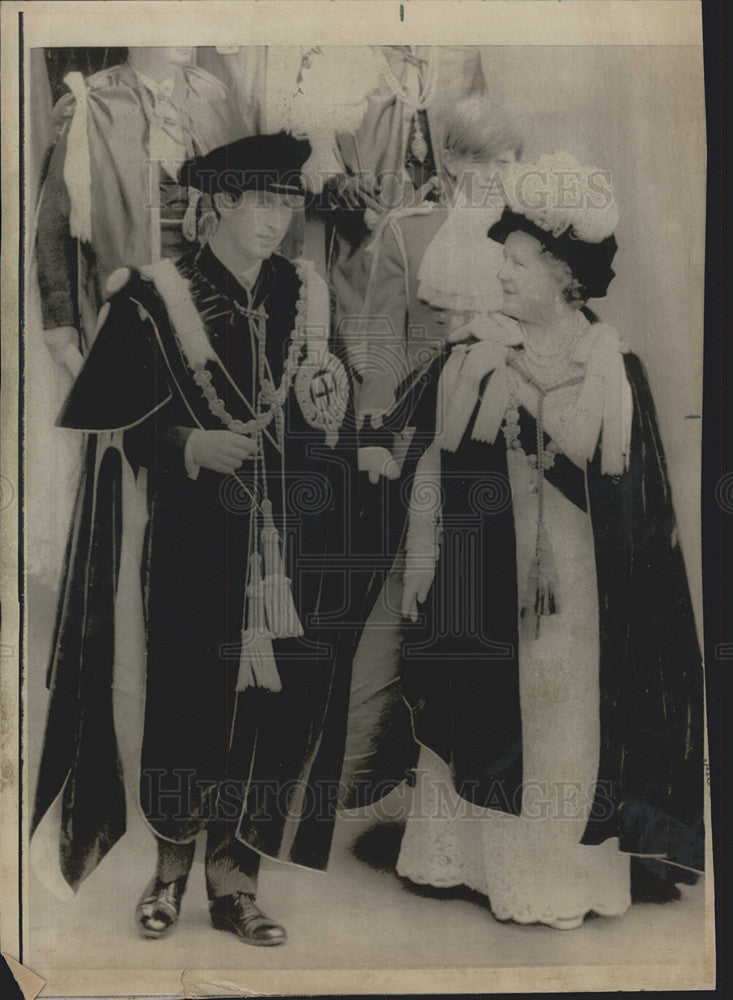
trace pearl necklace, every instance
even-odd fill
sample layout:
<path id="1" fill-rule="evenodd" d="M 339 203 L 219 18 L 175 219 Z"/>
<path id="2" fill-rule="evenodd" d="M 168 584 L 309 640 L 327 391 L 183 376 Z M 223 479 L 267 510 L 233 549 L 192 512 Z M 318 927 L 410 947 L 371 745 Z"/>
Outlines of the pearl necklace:
<path id="1" fill-rule="evenodd" d="M 551 353 L 544 354 L 535 347 L 528 336 L 524 324 L 519 324 L 523 334 L 523 360 L 531 373 L 534 380 L 544 387 L 553 385 L 568 378 L 578 367 L 578 363 L 572 359 L 579 339 L 582 335 L 582 314 L 577 312 L 574 327 L 562 346 Z"/>

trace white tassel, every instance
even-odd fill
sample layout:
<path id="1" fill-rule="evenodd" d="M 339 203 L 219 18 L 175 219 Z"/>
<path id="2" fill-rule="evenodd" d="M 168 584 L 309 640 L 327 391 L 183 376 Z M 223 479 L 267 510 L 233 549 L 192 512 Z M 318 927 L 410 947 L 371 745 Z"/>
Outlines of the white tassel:
<path id="1" fill-rule="evenodd" d="M 70 72 L 63 80 L 74 95 L 76 105 L 67 138 L 67 149 L 63 173 L 70 201 L 70 212 L 69 223 L 71 236 L 85 242 L 91 242 L 92 236 L 91 174 L 87 119 L 88 115 L 87 90 L 82 74 L 78 72 Z"/>
<path id="2" fill-rule="evenodd" d="M 472 439 L 490 444 L 495 441 L 509 404 L 509 386 L 506 367 L 495 370 L 483 396 L 474 424 L 472 432 Z"/>
<path id="3" fill-rule="evenodd" d="M 275 637 L 282 638 L 303 636 L 303 631 L 292 596 L 291 581 L 285 574 L 281 550 L 281 540 L 273 519 L 271 502 L 268 498 L 262 502 L 263 526 L 260 535 L 265 558 L 263 589 L 265 615 L 269 630 Z"/>
<path id="4" fill-rule="evenodd" d="M 247 633 L 243 630 L 242 635 L 242 651 L 240 655 L 239 672 L 236 687 L 236 691 L 240 692 L 249 687 L 256 687 L 255 680 L 249 655 L 249 644 L 251 640 Z"/>
<path id="5" fill-rule="evenodd" d="M 282 574 L 265 576 L 263 583 L 264 599 L 268 629 L 276 638 L 297 637 L 303 636 L 304 632 L 296 610 L 292 595 L 290 579 Z"/>
<path id="6" fill-rule="evenodd" d="M 563 450 L 581 468 L 586 462 L 592 460 L 599 442 L 601 446 L 601 470 L 603 474 L 620 475 L 627 466 L 630 434 L 629 405 L 631 398 L 623 360 L 623 346 L 616 331 L 604 324 L 598 324 L 593 330 L 593 340 L 586 362 L 586 376 L 576 405 L 574 418 L 568 422 Z"/>
<path id="7" fill-rule="evenodd" d="M 460 444 L 478 400 L 480 383 L 485 376 L 498 370 L 503 373 L 507 362 L 507 345 L 493 340 L 483 340 L 457 354 L 462 361 L 457 370 L 448 367 L 458 349 L 454 349 L 441 374 L 438 390 L 438 405 L 444 409 L 438 411 L 437 420 L 444 414 L 444 426 L 436 438 L 444 450 L 455 451 Z M 508 387 L 504 373 L 498 379 L 494 375 L 486 388 L 476 431 L 473 435 L 478 440 L 493 441 L 498 433 L 508 400 Z"/>
<path id="8" fill-rule="evenodd" d="M 451 351 L 438 380 L 436 411 L 436 440 L 444 450 L 455 451 L 460 443 L 476 399 L 467 399 L 465 391 L 459 400 L 463 408 L 465 420 L 459 421 L 453 403 L 457 398 L 456 390 L 468 348 L 464 345 L 458 345 Z"/>
<path id="9" fill-rule="evenodd" d="M 552 550 L 544 524 L 540 530 L 537 549 L 531 564 L 525 591 L 525 595 L 520 614 L 522 635 L 530 641 L 539 639 L 541 618 L 556 614 L 560 610 L 557 598 L 557 573 Z"/>
<path id="10" fill-rule="evenodd" d="M 202 192 L 192 187 L 188 187 L 188 202 L 182 224 L 182 231 L 185 238 L 188 242 L 192 242 L 196 241 L 197 231 L 196 216 L 198 203 L 202 196 Z"/>
<path id="11" fill-rule="evenodd" d="M 248 622 L 242 633 L 242 650 L 240 658 L 240 667 L 236 690 L 240 691 L 251 686 L 260 687 L 277 693 L 283 688 L 277 669 L 272 642 L 273 634 L 267 629 L 262 576 L 262 562 L 259 553 L 255 553 L 252 558 L 252 570 L 250 583 L 247 589 Z"/>

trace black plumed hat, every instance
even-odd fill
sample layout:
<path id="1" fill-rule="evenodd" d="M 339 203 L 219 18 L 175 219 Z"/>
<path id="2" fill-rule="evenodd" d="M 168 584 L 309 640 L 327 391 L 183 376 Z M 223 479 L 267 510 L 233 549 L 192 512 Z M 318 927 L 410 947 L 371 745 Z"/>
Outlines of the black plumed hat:
<path id="1" fill-rule="evenodd" d="M 217 193 L 227 193 L 237 196 L 249 190 L 263 191 L 268 190 L 294 195 L 303 195 L 305 190 L 301 170 L 311 153 L 311 145 L 307 139 L 298 139 L 283 131 L 278 133 L 247 137 L 217 148 L 206 154 L 189 159 L 179 171 L 179 183 L 192 187 L 212 196 Z"/>

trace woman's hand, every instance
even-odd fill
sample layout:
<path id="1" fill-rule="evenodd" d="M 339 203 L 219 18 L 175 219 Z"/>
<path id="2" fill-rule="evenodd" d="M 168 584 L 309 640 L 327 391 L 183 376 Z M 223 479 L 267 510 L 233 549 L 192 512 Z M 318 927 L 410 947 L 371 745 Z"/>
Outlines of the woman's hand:
<path id="1" fill-rule="evenodd" d="M 434 577 L 435 569 L 434 564 L 420 568 L 407 569 L 404 575 L 401 615 L 408 618 L 413 622 L 417 622 L 418 612 L 417 603 L 425 603 Z"/>
<path id="2" fill-rule="evenodd" d="M 256 444 L 251 437 L 226 430 L 197 430 L 192 431 L 190 443 L 191 457 L 196 465 L 222 474 L 231 474 L 238 470 L 245 461 L 254 457 L 257 450 Z"/>

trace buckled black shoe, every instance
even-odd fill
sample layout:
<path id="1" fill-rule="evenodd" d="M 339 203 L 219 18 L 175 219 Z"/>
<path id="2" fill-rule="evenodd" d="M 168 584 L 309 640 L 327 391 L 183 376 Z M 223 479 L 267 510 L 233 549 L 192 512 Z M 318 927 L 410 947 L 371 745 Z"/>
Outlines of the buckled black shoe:
<path id="1" fill-rule="evenodd" d="M 251 894 L 238 893 L 217 898 L 210 904 L 210 915 L 212 924 L 216 929 L 231 932 L 245 943 L 258 946 L 274 946 L 285 942 L 287 936 L 284 928 L 262 913 Z"/>
<path id="2" fill-rule="evenodd" d="M 173 882 L 163 882 L 157 875 L 151 880 L 136 907 L 135 916 L 138 927 L 144 936 L 152 938 L 159 938 L 169 933 L 178 921 L 182 899 L 188 878 L 187 874 Z"/>

